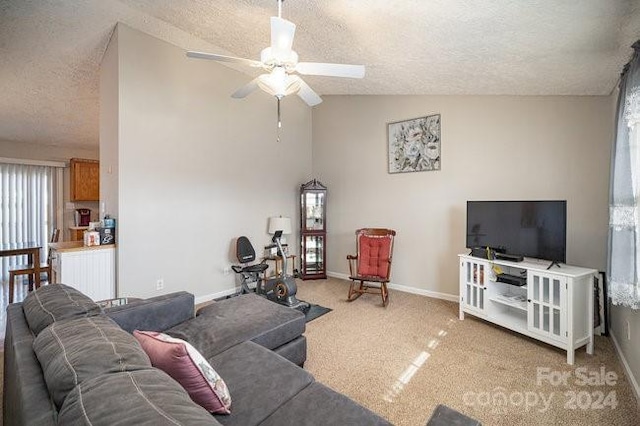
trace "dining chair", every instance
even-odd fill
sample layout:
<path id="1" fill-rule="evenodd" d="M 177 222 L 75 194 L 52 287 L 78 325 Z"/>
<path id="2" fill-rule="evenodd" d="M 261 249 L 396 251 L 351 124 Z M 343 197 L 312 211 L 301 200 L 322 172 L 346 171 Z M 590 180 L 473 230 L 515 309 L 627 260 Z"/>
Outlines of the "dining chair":
<path id="1" fill-rule="evenodd" d="M 17 265 L 9 269 L 9 303 L 13 303 L 15 284 L 15 279 L 21 275 L 28 275 L 29 291 L 32 291 L 35 277 L 35 269 L 33 264 L 24 264 L 22 265 Z M 40 271 L 42 274 L 46 274 L 46 280 L 50 282 L 52 273 L 51 260 L 51 251 L 49 248 L 47 263 L 40 263 Z M 60 230 L 58 228 L 54 228 L 51 235 L 49 242 L 54 243 L 59 241 Z"/>
<path id="2" fill-rule="evenodd" d="M 357 255 L 347 255 L 349 265 L 351 282 L 347 301 L 352 301 L 366 293 L 381 294 L 383 306 L 387 307 L 389 300 L 389 295 L 387 287 L 390 277 L 394 238 L 396 234 L 395 230 L 380 228 L 365 228 L 356 230 L 356 237 Z"/>

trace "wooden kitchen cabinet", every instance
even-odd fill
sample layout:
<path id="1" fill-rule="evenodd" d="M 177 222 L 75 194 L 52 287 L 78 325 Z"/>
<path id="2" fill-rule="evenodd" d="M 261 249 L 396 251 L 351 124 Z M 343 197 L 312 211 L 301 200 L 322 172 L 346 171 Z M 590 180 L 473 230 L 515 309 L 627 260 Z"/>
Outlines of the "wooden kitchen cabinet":
<path id="1" fill-rule="evenodd" d="M 95 160 L 72 158 L 70 161 L 70 195 L 71 201 L 99 201 L 99 161 Z"/>

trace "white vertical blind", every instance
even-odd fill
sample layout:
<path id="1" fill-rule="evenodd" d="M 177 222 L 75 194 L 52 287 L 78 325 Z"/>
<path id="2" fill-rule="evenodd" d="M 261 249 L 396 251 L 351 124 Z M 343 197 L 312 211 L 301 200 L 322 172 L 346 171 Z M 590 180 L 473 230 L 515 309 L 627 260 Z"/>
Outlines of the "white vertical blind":
<path id="1" fill-rule="evenodd" d="M 43 246 L 42 259 L 46 259 L 47 242 L 52 231 L 56 226 L 57 201 L 60 184 L 56 167 L 37 165 L 15 164 L 0 163 L 0 245 L 18 243 L 35 242 Z M 8 279 L 8 268 L 19 263 L 26 263 L 26 257 L 21 258 L 13 256 L 0 258 L 1 264 L 0 277 L 3 283 Z"/>

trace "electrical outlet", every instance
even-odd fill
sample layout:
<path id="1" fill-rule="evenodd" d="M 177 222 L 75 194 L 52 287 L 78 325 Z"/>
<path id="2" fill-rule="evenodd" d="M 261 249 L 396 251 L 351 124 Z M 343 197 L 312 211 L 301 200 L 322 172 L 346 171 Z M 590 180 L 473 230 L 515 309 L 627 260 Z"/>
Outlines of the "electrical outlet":
<path id="1" fill-rule="evenodd" d="M 156 281 L 156 290 L 162 290 L 164 287 L 164 280 L 161 278 Z"/>
<path id="2" fill-rule="evenodd" d="M 631 340 L 631 335 L 630 324 L 629 320 L 626 320 L 626 334 L 627 340 Z"/>
<path id="3" fill-rule="evenodd" d="M 231 272 L 231 268 L 229 267 L 224 267 L 223 270 L 223 274 L 225 275 L 229 275 Z"/>

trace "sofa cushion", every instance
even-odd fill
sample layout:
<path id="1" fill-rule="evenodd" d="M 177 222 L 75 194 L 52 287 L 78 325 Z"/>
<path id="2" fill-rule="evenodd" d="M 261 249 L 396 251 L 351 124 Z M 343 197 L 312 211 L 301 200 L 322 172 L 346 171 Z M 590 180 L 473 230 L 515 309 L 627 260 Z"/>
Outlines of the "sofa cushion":
<path id="1" fill-rule="evenodd" d="M 245 342 L 231 348 L 209 360 L 212 365 L 225 379 L 230 391 L 234 398 L 232 411 L 230 415 L 216 416 L 217 420 L 224 425 L 235 425 L 250 426 L 258 424 L 272 414 L 283 404 L 311 383 L 314 379 L 309 373 L 269 350 L 253 342 Z"/>
<path id="2" fill-rule="evenodd" d="M 78 290 L 63 284 L 51 284 L 46 286 L 41 287 L 35 291 L 29 293 L 23 302 L 23 307 L 24 313 L 30 328 L 35 335 L 38 335 L 41 331 L 54 322 L 68 319 L 92 316 L 101 314 L 102 310 L 99 305 Z"/>
<path id="3" fill-rule="evenodd" d="M 274 352 L 288 360 L 298 366 L 303 367 L 305 360 L 306 362 L 307 346 L 306 338 L 303 334 L 295 339 L 277 348 L 273 349 Z"/>
<path id="4" fill-rule="evenodd" d="M 180 385 L 163 372 L 156 369 L 143 370 L 102 375 L 85 381 L 74 389 L 67 398 L 59 413 L 58 424 L 69 426 L 110 426 L 115 425 L 158 426 L 162 425 L 207 426 L 220 425 L 206 410 L 191 401 L 189 396 Z"/>
<path id="5" fill-rule="evenodd" d="M 6 320 L 6 335 L 4 341 L 4 391 L 3 396 L 4 410 L 3 414 L 5 426 L 23 425 L 56 426 L 57 409 L 50 398 L 39 362 L 33 350 L 33 342 L 35 338 L 26 321 L 21 303 L 8 304 Z"/>
<path id="6" fill-rule="evenodd" d="M 118 327 L 114 321 L 104 316 L 95 316 L 55 322 L 39 334 L 33 344 L 33 348 L 42 368 L 49 393 L 58 408 L 62 405 L 67 394 L 76 386 L 86 380 L 105 373 L 137 370 L 151 367 L 150 360 L 134 337 Z"/>
<path id="7" fill-rule="evenodd" d="M 133 335 L 138 340 L 150 359 L 153 366 L 161 369 L 182 385 L 189 394 L 193 401 L 212 413 L 226 414 L 230 413 L 231 397 L 224 381 L 195 348 L 187 342 L 162 333 L 135 330 Z"/>
<path id="8" fill-rule="evenodd" d="M 260 426 L 271 426 L 290 425 L 294 424 L 298 426 L 333 425 L 392 425 L 371 411 L 346 397 L 315 381 L 283 405 L 263 422 Z"/>
<path id="9" fill-rule="evenodd" d="M 387 278 L 390 263 L 389 259 L 391 250 L 392 237 L 389 235 L 379 236 L 359 235 L 359 242 L 358 271 L 358 276 L 371 276 L 383 278 Z"/>
<path id="10" fill-rule="evenodd" d="M 104 309 L 105 314 L 114 320 L 124 330 L 131 333 L 135 330 L 163 331 L 176 325 L 184 321 L 192 319 L 195 315 L 195 306 L 193 294 L 187 292 L 181 291 L 158 296 L 147 299 L 133 301 L 123 305 Z"/>
<path id="11" fill-rule="evenodd" d="M 251 340 L 269 349 L 274 349 L 294 339 L 304 333 L 306 324 L 304 314 L 297 310 L 285 307 L 254 294 L 245 294 L 208 305 L 198 311 L 196 318 L 178 325 L 166 331 L 170 335 L 188 341 L 202 353 L 207 359 L 245 341 Z"/>

